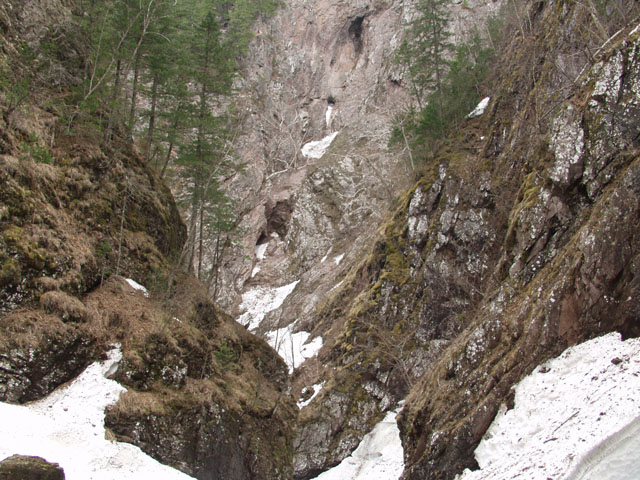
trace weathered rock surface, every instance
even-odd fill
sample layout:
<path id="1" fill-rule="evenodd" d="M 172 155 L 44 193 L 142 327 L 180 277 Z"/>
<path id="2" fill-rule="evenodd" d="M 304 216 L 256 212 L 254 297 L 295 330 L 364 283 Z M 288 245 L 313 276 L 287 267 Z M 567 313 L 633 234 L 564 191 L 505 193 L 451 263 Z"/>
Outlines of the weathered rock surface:
<path id="1" fill-rule="evenodd" d="M 257 285 L 275 287 L 300 281 L 279 309 L 268 314 L 264 322 L 269 328 L 295 323 L 295 331 L 310 331 L 314 335 L 337 335 L 340 327 L 328 328 L 328 322 L 319 322 L 317 308 L 331 297 L 351 266 L 373 245 L 375 233 L 400 189 L 407 185 L 413 173 L 410 156 L 399 148 L 389 150 L 388 141 L 395 115 L 412 104 L 393 56 L 402 39 L 402 28 L 413 12 L 411 6 L 402 2 L 314 2 L 290 1 L 280 9 L 274 18 L 258 26 L 243 81 L 239 85 L 244 96 L 240 101 L 248 116 L 237 147 L 247 165 L 247 175 L 234 181 L 233 188 L 245 209 L 243 251 L 231 256 L 223 268 L 223 288 L 219 299 L 234 312 L 241 301 L 238 294 Z M 330 399 L 322 409 L 310 406 L 297 439 L 296 475 L 303 476 L 336 463 L 350 453 L 383 409 L 399 399 L 407 387 L 388 393 L 404 381 L 388 380 L 385 368 L 367 388 L 377 394 L 360 405 L 349 400 L 328 417 Z M 498 8 L 499 2 L 471 2 L 471 7 L 454 5 L 455 35 L 462 39 L 479 20 Z M 296 375 L 294 393 L 321 381 L 323 358 Z M 338 133 L 322 157 L 303 155 L 303 146 Z M 267 243 L 265 260 L 260 260 L 252 254 L 255 246 Z M 416 373 L 421 370 L 424 360 L 421 356 L 414 361 Z M 394 388 L 380 388 L 380 384 L 393 383 Z M 374 365 L 365 374 L 376 376 Z"/>
<path id="2" fill-rule="evenodd" d="M 15 455 L 0 461 L 0 479 L 5 480 L 64 480 L 65 476 L 64 471 L 55 463 L 50 463 L 39 457 Z"/>
<path id="3" fill-rule="evenodd" d="M 246 285 L 284 283 L 303 279 L 288 301 L 310 308 L 337 282 L 333 274 L 321 285 L 303 278 L 313 269 L 321 268 L 320 261 L 331 248 L 334 255 L 354 253 L 364 245 L 355 241 L 374 231 L 401 186 L 406 185 L 412 168 L 406 152 L 389 151 L 387 144 L 394 116 L 408 107 L 411 101 L 393 57 L 402 37 L 402 27 L 411 14 L 411 7 L 401 2 L 356 2 L 320 1 L 311 6 L 298 0 L 284 4 L 274 18 L 257 26 L 244 78 L 239 86 L 242 92 L 241 104 L 248 114 L 237 147 L 243 161 L 248 162 L 247 175 L 237 179 L 230 190 L 240 199 L 245 217 L 242 226 L 245 231 L 243 255 L 232 256 L 225 265 L 221 302 L 232 309 L 240 303 L 238 295 Z M 272 232 L 274 206 L 286 203 L 287 209 L 278 221 L 282 224 L 279 234 L 285 246 L 262 272 L 277 271 L 285 274 L 263 279 L 251 276 L 257 259 L 249 253 Z M 456 34 L 463 37 L 476 21 L 498 7 L 494 2 L 473 2 L 475 20 L 471 20 L 470 11 L 455 5 Z M 304 145 L 336 133 L 337 137 L 322 158 L 305 157 L 301 151 Z M 291 313 L 284 312 L 284 324 L 296 319 Z"/>
<path id="4" fill-rule="evenodd" d="M 615 329 L 629 336 L 638 335 L 637 267 L 638 245 L 638 154 L 640 126 L 637 102 L 639 28 L 632 24 L 599 52 L 594 65 L 583 53 L 594 46 L 590 37 L 578 37 L 568 26 L 591 21 L 581 7 L 560 1 L 553 4 L 528 4 L 533 35 L 512 37 L 496 72 L 491 102 L 483 117 L 468 120 L 461 130 L 429 157 L 421 181 L 406 195 L 365 256 L 320 303 L 314 332 L 326 339 L 315 377 L 324 380 L 322 390 L 300 414 L 294 467 L 299 478 L 307 478 L 336 462 L 379 417 L 380 412 L 411 391 L 399 422 L 405 450 L 405 479 L 452 478 L 464 468 L 474 466 L 473 451 L 502 402 L 509 402 L 510 387 L 541 362 L 580 341 Z M 310 385 L 309 372 L 299 371 L 293 385 Z M 550 46 L 543 50 L 534 48 L 535 41 Z"/>

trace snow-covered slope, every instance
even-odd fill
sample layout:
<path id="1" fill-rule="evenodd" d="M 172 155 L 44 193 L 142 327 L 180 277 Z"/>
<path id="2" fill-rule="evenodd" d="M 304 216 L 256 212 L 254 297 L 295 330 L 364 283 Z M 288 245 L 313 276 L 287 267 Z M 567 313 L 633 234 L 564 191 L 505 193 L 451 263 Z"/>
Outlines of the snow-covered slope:
<path id="1" fill-rule="evenodd" d="M 295 322 L 286 326 L 269 330 L 264 337 L 267 341 L 287 363 L 290 373 L 307 359 L 315 356 L 322 346 L 323 342 L 321 337 L 316 337 L 309 341 L 310 333 L 306 332 L 294 332 Z M 246 311 L 237 318 L 238 323 L 244 325 L 251 331 L 255 331 L 261 324 L 266 314 L 278 308 L 295 288 L 299 281 L 295 281 L 290 284 L 275 288 L 258 286 L 244 293 L 242 297 L 243 301 L 240 307 Z M 259 260 L 264 258 L 264 250 L 258 256 Z"/>
<path id="2" fill-rule="evenodd" d="M 106 377 L 117 369 L 117 364 L 122 355 L 118 347 L 109 352 L 107 361 L 93 363 L 69 385 L 58 389 L 42 400 L 24 406 L 0 403 L 0 459 L 16 454 L 39 456 L 59 464 L 64 469 L 67 480 L 136 480 L 147 478 L 158 480 L 184 480 L 192 478 L 174 469 L 159 463 L 142 452 L 139 448 L 129 444 L 110 441 L 105 438 L 104 417 L 105 408 L 116 401 L 125 388 Z"/>
<path id="3" fill-rule="evenodd" d="M 615 479 L 637 478 L 638 466 L 637 446 L 640 442 L 637 420 L 640 415 L 640 339 L 631 339 L 623 342 L 616 332 L 568 349 L 559 357 L 538 367 L 534 372 L 519 383 L 515 390 L 515 407 L 508 411 L 504 405 L 474 453 L 481 470 L 471 472 L 467 470 L 457 480 L 564 479 Z"/>

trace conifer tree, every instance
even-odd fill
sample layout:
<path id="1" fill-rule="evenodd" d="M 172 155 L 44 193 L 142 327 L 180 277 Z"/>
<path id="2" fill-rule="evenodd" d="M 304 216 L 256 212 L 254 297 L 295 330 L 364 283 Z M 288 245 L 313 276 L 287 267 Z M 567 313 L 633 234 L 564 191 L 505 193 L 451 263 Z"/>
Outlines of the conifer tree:
<path id="1" fill-rule="evenodd" d="M 192 139 L 181 148 L 178 160 L 188 181 L 189 187 L 191 214 L 189 225 L 188 253 L 185 266 L 192 271 L 197 263 L 197 274 L 200 279 L 203 275 L 204 247 L 204 229 L 210 214 L 216 211 L 209 208 L 212 204 L 226 197 L 220 187 L 220 179 L 231 173 L 236 168 L 225 150 L 225 133 L 227 122 L 226 116 L 220 103 L 222 97 L 230 95 L 233 72 L 231 61 L 221 42 L 221 31 L 213 13 L 209 11 L 194 31 L 191 46 L 193 81 L 197 95 L 197 99 L 192 118 Z"/>
<path id="2" fill-rule="evenodd" d="M 405 39 L 399 50 L 397 60 L 404 66 L 411 85 L 411 89 L 421 110 L 424 106 L 424 101 L 427 94 L 434 92 L 441 98 L 444 80 L 449 62 L 449 58 L 453 47 L 450 41 L 451 34 L 448 29 L 450 20 L 449 8 L 450 0 L 420 0 L 416 6 L 416 16 L 411 22 L 407 31 Z M 442 117 L 442 102 L 438 106 L 439 113 Z"/>

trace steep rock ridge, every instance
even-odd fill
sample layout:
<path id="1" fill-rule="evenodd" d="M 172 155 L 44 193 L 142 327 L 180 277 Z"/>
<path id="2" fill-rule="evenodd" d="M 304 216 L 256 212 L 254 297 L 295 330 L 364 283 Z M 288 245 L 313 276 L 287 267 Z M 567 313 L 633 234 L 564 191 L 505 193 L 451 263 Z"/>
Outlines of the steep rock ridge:
<path id="1" fill-rule="evenodd" d="M 375 231 L 399 190 L 414 174 L 409 156 L 398 148 L 391 152 L 387 144 L 394 116 L 412 103 L 393 58 L 404 25 L 412 14 L 412 6 L 403 2 L 309 2 L 293 1 L 283 5 L 274 18 L 257 26 L 244 80 L 238 84 L 241 94 L 239 103 L 246 116 L 236 149 L 247 164 L 247 175 L 235 179 L 230 186 L 243 209 L 244 249 L 237 255 L 228 255 L 222 271 L 224 285 L 219 300 L 238 315 L 245 311 L 239 294 L 261 287 L 279 287 L 300 281 L 279 308 L 267 314 L 259 332 L 264 333 L 289 325 L 296 332 L 312 332 L 310 340 L 324 332 L 317 328 L 317 306 L 343 282 L 346 272 L 372 243 Z M 295 466 L 301 476 L 338 462 L 350 453 L 380 414 L 378 398 L 360 413 L 356 409 L 338 407 L 334 420 L 315 411 L 304 424 L 315 425 L 299 433 L 300 455 Z M 478 1 L 454 5 L 455 34 L 462 39 L 479 20 L 498 9 L 499 3 Z M 309 360 L 296 377 L 293 393 L 298 394 L 321 382 L 322 361 Z M 325 152 L 309 154 L 309 143 L 332 140 Z M 350 438 L 334 449 L 339 430 Z M 308 455 L 316 459 L 307 464 Z M 343 430 L 347 422 L 354 424 Z M 339 330 L 331 329 L 330 336 Z"/>
<path id="2" fill-rule="evenodd" d="M 373 247 L 321 304 L 315 332 L 328 341 L 318 360 L 326 366 L 312 383 L 323 385 L 300 414 L 295 461 L 296 475 L 305 479 L 335 462 L 390 405 L 412 390 L 399 422 L 405 450 L 405 478 L 452 478 L 465 467 L 474 467 L 473 451 L 502 401 L 509 402 L 510 387 L 540 363 L 573 344 L 611 330 L 637 336 L 637 216 L 638 118 L 636 62 L 639 29 L 634 24 L 620 32 L 601 49 L 602 41 L 583 33 L 593 19 L 579 4 L 530 2 L 519 14 L 528 19 L 527 27 L 514 23 L 515 32 L 495 69 L 490 105 L 482 117 L 470 121 L 426 161 L 421 181 L 401 199 L 392 217 L 380 231 Z M 310 385 L 299 371 L 293 386 Z"/>
<path id="3" fill-rule="evenodd" d="M 466 329 L 414 389 L 400 420 L 407 467 L 403 478 L 451 478 L 464 466 L 473 468 L 474 460 L 470 454 L 479 441 L 501 402 L 509 403 L 510 387 L 539 364 L 568 346 L 605 332 L 616 330 L 627 336 L 638 336 L 638 231 L 636 221 L 640 206 L 638 202 L 638 149 L 639 117 L 637 64 L 640 60 L 640 30 L 637 23 L 622 32 L 605 48 L 589 72 L 578 81 L 570 92 L 571 96 L 547 120 L 546 149 L 527 156 L 526 172 L 509 215 L 501 257 L 494 274 L 499 283 L 489 289 Z M 560 11 L 566 24 L 584 21 L 580 8 L 561 3 L 539 12 L 540 26 Z M 570 36 L 560 23 L 546 31 L 549 36 Z M 552 88 L 542 76 L 537 88 Z"/>
<path id="4" fill-rule="evenodd" d="M 247 174 L 232 185 L 246 210 L 244 254 L 232 257 L 224 267 L 225 285 L 220 299 L 232 308 L 242 303 L 234 294 L 261 286 L 278 287 L 300 281 L 279 308 L 267 314 L 258 331 L 263 334 L 288 325 L 296 332 L 311 332 L 310 340 L 320 335 L 332 344 L 340 333 L 341 319 L 334 328 L 327 318 L 319 328 L 318 306 L 345 281 L 345 274 L 375 240 L 374 233 L 399 190 L 411 178 L 413 167 L 407 152 L 389 150 L 388 141 L 394 116 L 412 103 L 393 58 L 405 23 L 412 15 L 412 6 L 403 2 L 292 2 L 285 4 L 273 20 L 258 26 L 244 82 L 240 85 L 249 111 L 237 148 L 248 165 Z M 327 398 L 322 395 L 302 413 L 296 448 L 295 475 L 305 477 L 339 462 L 348 455 L 379 418 L 382 410 L 390 407 L 406 393 L 402 376 L 418 377 L 429 354 L 414 361 L 416 371 L 409 373 L 396 369 L 389 375 L 393 362 L 386 357 L 382 365 L 375 361 L 360 374 L 372 378 L 359 387 L 352 376 L 329 373 L 323 378 L 323 363 L 334 356 L 328 349 L 319 360 L 310 359 L 294 377 L 293 395 L 311 391 L 310 386 L 326 381 Z M 464 38 L 473 26 L 499 7 L 499 2 L 473 2 L 452 6 L 456 38 Z M 331 141 L 326 150 L 318 154 L 309 154 L 309 142 Z M 351 390 L 365 392 L 356 402 Z M 265 258 L 251 255 L 255 247 Z M 448 291 L 441 291 L 436 298 L 446 298 Z M 382 318 L 389 314 L 381 310 L 377 315 Z M 479 243 L 484 232 L 477 232 Z"/>
<path id="5" fill-rule="evenodd" d="M 11 72 L 31 79 L 30 94 L 12 105 L 15 80 L 5 68 L 0 99 L 0 320 L 0 401 L 22 403 L 41 398 L 72 378 L 103 353 L 110 342 L 121 343 L 123 355 L 117 378 L 129 390 L 107 414 L 110 437 L 134 443 L 157 459 L 200 478 L 258 479 L 291 478 L 293 426 L 297 412 L 288 392 L 288 368 L 265 342 L 253 336 L 213 305 L 204 288 L 192 278 L 176 272 L 169 259 L 177 258 L 187 233 L 169 189 L 116 126 L 107 142 L 99 119 L 63 119 L 59 99 L 81 76 L 81 58 L 61 58 L 44 53 L 42 46 L 54 32 L 60 44 L 70 46 L 59 55 L 83 52 L 70 13 L 73 1 L 51 2 L 18 2 L 0 5 L 0 65 L 11 67 Z M 36 59 L 25 61 L 18 46 L 26 39 Z M 50 66 L 45 72 L 32 70 L 44 63 Z M 149 287 L 146 292 L 131 279 Z M 47 76 L 56 72 L 57 84 Z"/>

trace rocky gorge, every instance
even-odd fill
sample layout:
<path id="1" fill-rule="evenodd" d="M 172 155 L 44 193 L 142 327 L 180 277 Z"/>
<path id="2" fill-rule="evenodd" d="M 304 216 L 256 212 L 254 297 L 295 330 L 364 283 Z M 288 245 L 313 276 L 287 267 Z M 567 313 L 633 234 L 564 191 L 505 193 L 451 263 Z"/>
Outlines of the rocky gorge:
<path id="1" fill-rule="evenodd" d="M 268 18 L 258 18 L 241 77 L 234 81 L 243 123 L 234 145 L 247 170 L 227 180 L 227 189 L 237 202 L 242 235 L 234 251 L 226 255 L 215 300 L 194 278 L 174 270 L 172 262 L 186 240 L 185 226 L 168 187 L 123 134 L 106 144 L 81 134 L 65 134 L 58 111 L 35 100 L 4 117 L 1 126 L 0 261 L 0 399 L 20 404 L 41 398 L 79 374 L 114 342 L 122 343 L 123 356 L 114 378 L 129 390 L 106 413 L 105 424 L 113 438 L 137 445 L 153 457 L 199 479 L 312 478 L 347 458 L 376 423 L 401 405 L 398 421 L 404 454 L 404 479 L 451 479 L 464 470 L 478 468 L 473 453 L 502 405 L 512 409 L 515 385 L 535 368 L 571 346 L 615 330 L 627 338 L 638 336 L 638 255 L 640 104 L 640 27 L 633 7 L 623 21 L 614 16 L 629 4 L 615 1 L 606 23 L 587 2 L 551 1 L 460 2 L 451 5 L 453 38 L 462 42 L 491 15 L 501 12 L 505 34 L 491 72 L 479 88 L 486 108 L 419 155 L 404 142 L 388 143 L 400 114 L 413 104 L 405 73 L 394 59 L 414 7 L 401 1 L 289 1 Z M 36 28 L 47 14 L 52 30 L 71 40 L 65 14 L 74 2 L 53 0 L 44 5 L 0 7 L 4 59 L 15 56 L 18 37 L 38 46 L 46 34 Z M 274 351 L 273 334 L 286 329 L 288 340 L 298 333 L 315 350 L 285 363 Z M 277 302 L 262 303 L 259 320 L 233 321 L 249 311 L 250 298 L 287 287 Z M 131 288 L 125 277 L 150 287 L 149 297 Z M 51 163 L 38 161 L 42 147 L 50 153 Z M 69 39 L 72 52 L 83 48 Z"/>

